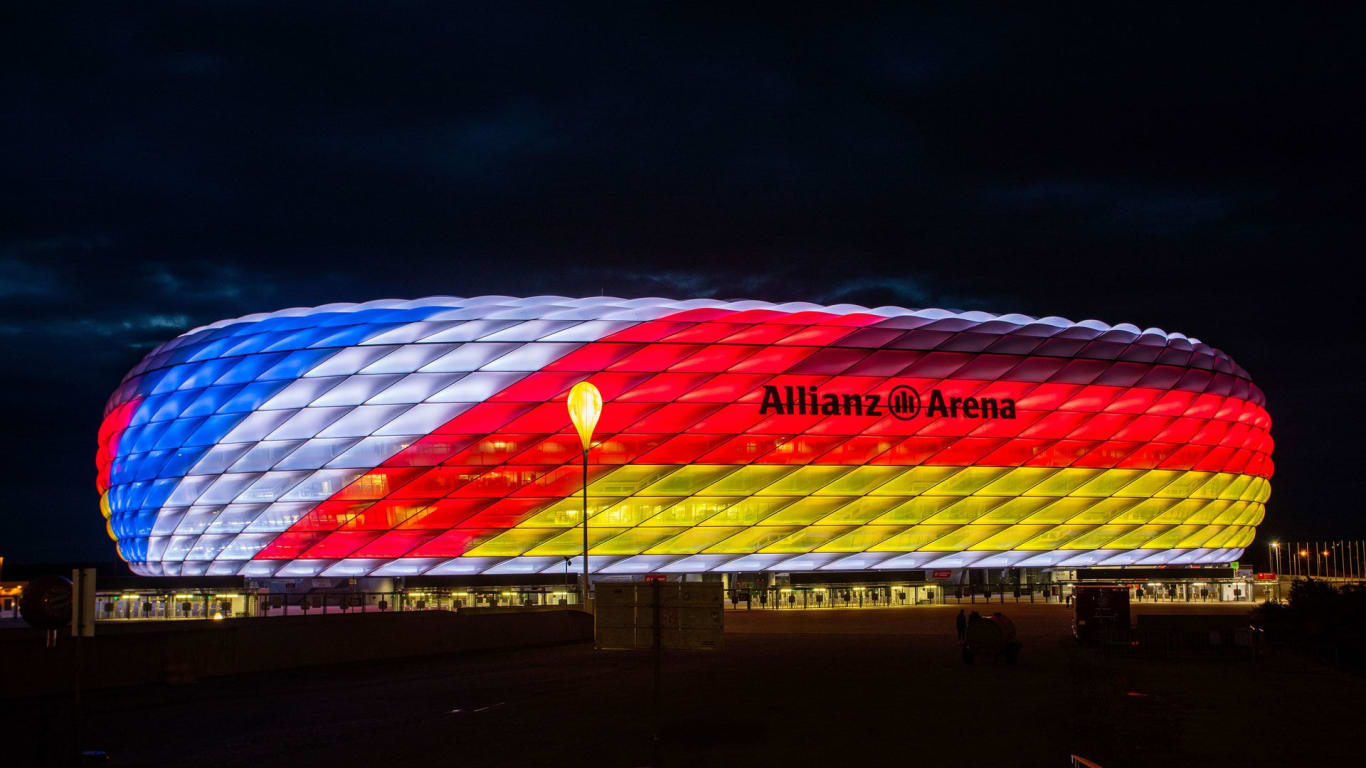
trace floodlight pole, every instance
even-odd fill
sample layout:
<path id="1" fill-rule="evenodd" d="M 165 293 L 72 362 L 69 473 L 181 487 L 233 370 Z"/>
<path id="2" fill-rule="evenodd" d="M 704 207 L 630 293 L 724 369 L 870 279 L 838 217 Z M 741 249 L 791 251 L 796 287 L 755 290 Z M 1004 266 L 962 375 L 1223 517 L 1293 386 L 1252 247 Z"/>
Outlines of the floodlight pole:
<path id="1" fill-rule="evenodd" d="M 570 417 L 579 435 L 583 450 L 583 486 L 582 490 L 583 536 L 583 567 L 582 598 L 584 610 L 592 612 L 589 603 L 590 585 L 589 581 L 588 490 L 588 459 L 593 431 L 601 414 L 602 404 L 601 394 L 591 382 L 581 381 L 572 387 L 566 400 Z"/>
<path id="2" fill-rule="evenodd" d="M 591 610 L 589 603 L 589 566 L 588 559 L 589 547 L 588 524 L 588 447 L 585 443 L 583 450 L 583 481 L 582 502 L 583 524 L 583 562 L 582 603 L 585 610 Z"/>

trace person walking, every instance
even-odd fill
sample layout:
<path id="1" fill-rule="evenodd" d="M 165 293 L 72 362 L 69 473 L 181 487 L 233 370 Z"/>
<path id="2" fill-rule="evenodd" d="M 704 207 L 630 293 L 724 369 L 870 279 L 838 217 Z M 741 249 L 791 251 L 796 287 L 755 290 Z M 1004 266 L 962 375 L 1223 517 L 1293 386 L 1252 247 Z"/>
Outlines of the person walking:
<path id="1" fill-rule="evenodd" d="M 956 618 L 956 623 L 957 637 L 959 641 L 965 640 L 967 621 L 964 610 L 960 608 L 960 610 Z"/>

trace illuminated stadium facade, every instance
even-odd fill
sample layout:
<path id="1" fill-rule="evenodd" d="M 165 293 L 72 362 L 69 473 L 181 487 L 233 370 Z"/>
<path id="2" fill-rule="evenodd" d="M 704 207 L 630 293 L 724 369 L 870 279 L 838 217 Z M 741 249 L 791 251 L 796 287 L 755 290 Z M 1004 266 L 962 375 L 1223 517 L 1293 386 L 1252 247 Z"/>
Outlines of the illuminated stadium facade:
<path id="1" fill-rule="evenodd" d="M 185 333 L 149 353 L 109 399 L 99 437 L 97 484 L 110 535 L 135 572 L 147 575 L 279 578 L 560 573 L 581 568 L 581 448 L 564 403 L 571 385 L 590 380 L 605 400 L 588 462 L 590 569 L 598 574 L 843 571 L 1218 564 L 1237 560 L 1263 516 L 1272 472 L 1270 422 L 1261 392 L 1225 353 L 1183 335 L 1121 324 L 943 310 L 739 301 L 495 296 L 329 305 L 226 320 Z"/>

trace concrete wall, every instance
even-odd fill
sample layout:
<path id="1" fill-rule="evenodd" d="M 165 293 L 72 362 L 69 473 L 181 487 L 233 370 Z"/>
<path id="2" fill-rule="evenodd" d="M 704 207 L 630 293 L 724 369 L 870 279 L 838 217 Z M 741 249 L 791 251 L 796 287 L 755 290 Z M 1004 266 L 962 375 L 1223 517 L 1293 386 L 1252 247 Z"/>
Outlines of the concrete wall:
<path id="1" fill-rule="evenodd" d="M 84 688 L 97 688 L 162 682 L 181 683 L 204 677 L 471 651 L 506 649 L 592 641 L 592 615 L 570 610 L 538 610 L 466 615 L 444 611 L 318 615 L 211 621 L 144 622 L 98 625 L 96 638 L 86 638 L 81 649 Z M 75 653 L 74 638 L 60 632 L 57 649 L 45 649 L 42 631 L 24 629 L 0 630 L 0 697 L 55 693 L 72 689 Z"/>

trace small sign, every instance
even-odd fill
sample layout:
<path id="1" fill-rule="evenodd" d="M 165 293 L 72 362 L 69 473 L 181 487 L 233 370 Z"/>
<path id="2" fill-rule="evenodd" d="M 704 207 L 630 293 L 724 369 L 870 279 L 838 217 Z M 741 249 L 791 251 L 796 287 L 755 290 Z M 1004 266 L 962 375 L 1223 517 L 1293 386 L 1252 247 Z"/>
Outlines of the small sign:
<path id="1" fill-rule="evenodd" d="M 934 570 L 932 574 L 932 578 L 937 579 L 947 579 L 951 577 L 951 570 Z"/>
<path id="2" fill-rule="evenodd" d="M 648 583 L 657 582 L 663 583 L 667 581 L 667 575 L 660 573 L 650 573 L 644 575 L 643 580 Z"/>
<path id="3" fill-rule="evenodd" d="M 1272 581 L 1276 580 L 1277 576 L 1274 572 L 1257 572 L 1255 576 L 1257 581 Z"/>

